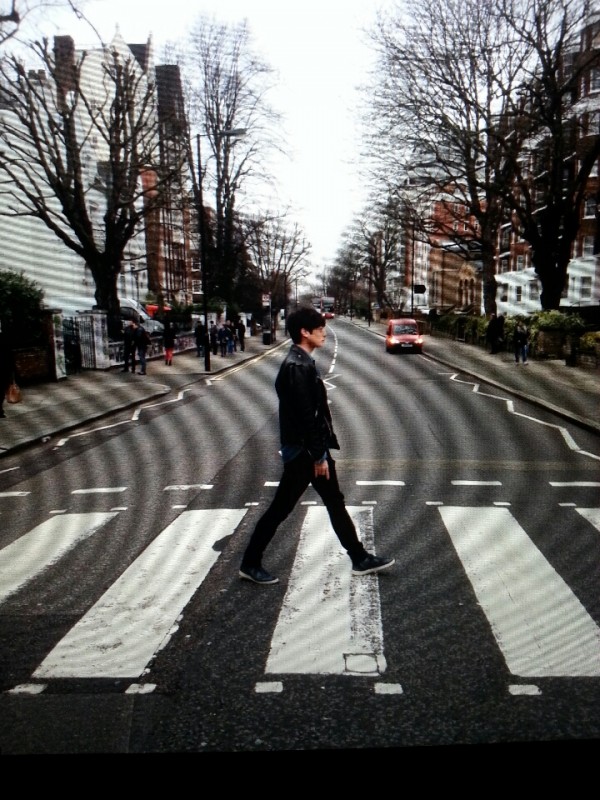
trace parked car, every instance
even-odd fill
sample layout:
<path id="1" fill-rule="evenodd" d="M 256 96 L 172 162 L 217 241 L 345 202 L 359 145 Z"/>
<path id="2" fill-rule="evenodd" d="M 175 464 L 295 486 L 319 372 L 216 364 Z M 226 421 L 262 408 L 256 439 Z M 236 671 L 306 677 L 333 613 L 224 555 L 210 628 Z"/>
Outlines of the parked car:
<path id="1" fill-rule="evenodd" d="M 143 306 L 135 301 L 128 298 L 120 299 L 120 307 L 121 319 L 124 326 L 128 321 L 142 322 L 146 330 L 151 334 L 162 334 L 164 331 L 164 325 L 158 320 L 153 319 L 146 311 Z"/>
<path id="2" fill-rule="evenodd" d="M 387 353 L 402 352 L 413 352 L 421 353 L 423 346 L 423 337 L 419 332 L 416 320 L 411 318 L 400 318 L 389 320 L 386 333 L 385 345 Z"/>
<path id="3" fill-rule="evenodd" d="M 328 319 L 334 319 L 335 315 L 333 311 L 326 311 L 322 312 L 322 316 L 327 320 Z"/>

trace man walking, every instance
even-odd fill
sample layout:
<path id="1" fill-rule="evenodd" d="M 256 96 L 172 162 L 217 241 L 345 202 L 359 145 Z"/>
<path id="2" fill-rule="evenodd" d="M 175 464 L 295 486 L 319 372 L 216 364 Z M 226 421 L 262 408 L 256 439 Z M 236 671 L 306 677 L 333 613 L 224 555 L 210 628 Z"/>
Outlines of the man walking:
<path id="1" fill-rule="evenodd" d="M 136 324 L 133 320 L 126 324 L 123 335 L 124 351 L 124 364 L 122 370 L 124 372 L 128 372 L 131 364 L 131 372 L 135 374 L 136 358 Z"/>
<path id="2" fill-rule="evenodd" d="M 325 320 L 315 308 L 301 307 L 290 314 L 287 324 L 288 331 L 293 343 L 280 368 L 275 384 L 279 402 L 279 418 L 283 474 L 271 505 L 259 520 L 244 554 L 239 572 L 240 577 L 261 584 L 274 584 L 279 580 L 262 567 L 262 556 L 280 524 L 287 518 L 310 483 L 322 498 L 339 541 L 350 557 L 353 575 L 365 575 L 380 572 L 395 564 L 395 559 L 376 556 L 368 553 L 359 539 L 353 522 L 345 506 L 344 497 L 339 487 L 335 465 L 329 450 L 340 449 L 333 428 L 326 390 L 311 356 L 314 349 L 322 347 L 326 339 Z"/>

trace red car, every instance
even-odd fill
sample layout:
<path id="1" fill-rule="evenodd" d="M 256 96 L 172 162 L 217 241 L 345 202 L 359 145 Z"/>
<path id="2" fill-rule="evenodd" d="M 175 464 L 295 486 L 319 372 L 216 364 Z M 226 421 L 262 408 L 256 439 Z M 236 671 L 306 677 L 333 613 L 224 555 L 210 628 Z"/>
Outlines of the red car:
<path id="1" fill-rule="evenodd" d="M 421 353 L 423 345 L 423 337 L 419 332 L 416 320 L 409 318 L 391 319 L 388 323 L 385 342 L 386 352 L 390 353 L 397 352 L 413 352 Z"/>

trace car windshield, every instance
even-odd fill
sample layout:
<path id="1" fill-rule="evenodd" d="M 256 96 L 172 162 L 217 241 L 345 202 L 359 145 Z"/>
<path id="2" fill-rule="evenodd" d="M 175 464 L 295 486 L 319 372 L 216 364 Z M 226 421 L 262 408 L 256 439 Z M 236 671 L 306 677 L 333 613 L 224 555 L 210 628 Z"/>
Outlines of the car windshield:
<path id="1" fill-rule="evenodd" d="M 405 334 L 416 334 L 416 327 L 409 325 L 395 325 L 393 331 L 394 335 Z"/>

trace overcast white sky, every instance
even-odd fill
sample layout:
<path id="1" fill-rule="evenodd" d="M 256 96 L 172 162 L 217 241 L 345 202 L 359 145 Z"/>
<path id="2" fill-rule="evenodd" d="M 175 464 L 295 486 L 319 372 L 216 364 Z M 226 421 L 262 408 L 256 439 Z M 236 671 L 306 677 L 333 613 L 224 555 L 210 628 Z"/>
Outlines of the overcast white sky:
<path id="1" fill-rule="evenodd" d="M 281 186 L 281 203 L 288 201 L 313 248 L 312 261 L 317 269 L 332 262 L 340 242 L 341 234 L 364 205 L 365 198 L 357 168 L 360 157 L 359 131 L 355 114 L 358 105 L 357 86 L 365 81 L 372 55 L 364 30 L 372 25 L 378 8 L 395 6 L 394 0 L 160 0 L 87 0 L 84 11 L 105 41 L 111 40 L 117 24 L 125 41 L 133 43 L 145 42 L 151 33 L 158 56 L 163 43 L 182 37 L 199 16 L 206 15 L 220 22 L 241 22 L 246 18 L 257 52 L 279 75 L 278 91 L 271 96 L 271 104 L 284 115 L 288 149 L 292 159 L 277 165 L 277 179 Z M 62 21 L 60 33 L 73 35 L 77 45 L 88 44 L 93 40 L 88 31 L 75 24 L 72 17 L 53 13 L 52 22 Z"/>

